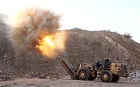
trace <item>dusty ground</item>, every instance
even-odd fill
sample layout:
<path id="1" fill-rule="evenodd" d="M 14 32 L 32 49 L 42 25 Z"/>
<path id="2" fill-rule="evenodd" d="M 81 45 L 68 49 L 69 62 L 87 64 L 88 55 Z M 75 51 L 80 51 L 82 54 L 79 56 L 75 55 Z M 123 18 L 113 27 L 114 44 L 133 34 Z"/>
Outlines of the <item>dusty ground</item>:
<path id="1" fill-rule="evenodd" d="M 18 79 L 10 81 L 6 81 L 0 82 L 0 87 L 140 87 L 140 82 L 136 81 L 131 81 L 127 79 L 121 78 L 121 80 L 119 82 L 115 83 L 106 83 L 99 81 L 101 80 L 87 81 L 75 80 L 65 79 L 67 78 L 57 80 L 55 79 L 39 79 L 33 78 L 35 79 Z"/>

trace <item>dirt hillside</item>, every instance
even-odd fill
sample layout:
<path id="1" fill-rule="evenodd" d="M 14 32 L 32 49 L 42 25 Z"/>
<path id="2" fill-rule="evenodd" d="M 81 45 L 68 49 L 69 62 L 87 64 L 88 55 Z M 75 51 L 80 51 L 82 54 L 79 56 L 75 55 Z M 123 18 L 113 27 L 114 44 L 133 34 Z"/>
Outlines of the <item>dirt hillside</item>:
<path id="1" fill-rule="evenodd" d="M 68 32 L 68 38 L 66 44 L 66 51 L 68 55 L 68 59 L 70 63 L 76 67 L 79 63 L 83 62 L 92 63 L 92 64 L 99 59 L 104 59 L 108 58 L 114 61 L 114 58 L 118 58 L 121 62 L 126 63 L 130 72 L 133 71 L 140 69 L 140 44 L 135 42 L 131 39 L 117 33 L 108 31 L 88 31 L 80 29 L 73 29 L 69 30 L 64 30 Z M 39 54 L 34 54 L 34 55 L 29 52 L 20 54 L 16 54 L 13 48 L 11 43 L 8 39 L 7 36 L 7 32 L 10 28 L 3 23 L 5 22 L 0 21 L 0 71 L 1 71 L 8 74 L 9 76 L 14 77 L 34 77 L 43 76 L 48 78 L 51 77 L 57 77 L 67 75 L 66 71 L 63 68 L 56 60 L 50 60 L 46 58 L 45 58 Z"/>

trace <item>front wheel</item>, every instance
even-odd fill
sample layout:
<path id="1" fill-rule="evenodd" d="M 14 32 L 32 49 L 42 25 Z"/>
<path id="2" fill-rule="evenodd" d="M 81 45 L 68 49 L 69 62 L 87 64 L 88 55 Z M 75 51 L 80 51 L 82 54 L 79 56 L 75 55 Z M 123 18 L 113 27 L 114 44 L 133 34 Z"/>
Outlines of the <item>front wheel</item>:
<path id="1" fill-rule="evenodd" d="M 80 69 L 82 70 L 79 70 L 77 77 L 78 80 L 88 80 L 89 76 L 89 72 L 85 69 Z"/>
<path id="2" fill-rule="evenodd" d="M 112 75 L 110 71 L 106 70 L 104 70 L 103 72 L 102 70 L 100 77 L 101 81 L 106 82 L 111 82 L 112 80 Z"/>

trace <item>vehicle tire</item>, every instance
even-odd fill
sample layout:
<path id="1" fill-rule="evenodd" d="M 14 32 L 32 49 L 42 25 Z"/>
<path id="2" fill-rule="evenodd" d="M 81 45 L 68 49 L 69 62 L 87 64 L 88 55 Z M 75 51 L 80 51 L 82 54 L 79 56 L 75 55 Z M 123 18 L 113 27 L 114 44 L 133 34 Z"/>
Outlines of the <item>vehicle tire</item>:
<path id="1" fill-rule="evenodd" d="M 88 70 L 84 69 L 80 69 L 82 70 L 79 70 L 77 77 L 78 80 L 88 80 L 89 76 L 89 74 Z"/>
<path id="2" fill-rule="evenodd" d="M 120 76 L 116 75 L 113 74 L 112 77 L 112 82 L 116 82 L 119 81 Z"/>
<path id="3" fill-rule="evenodd" d="M 110 71 L 106 70 L 105 70 L 101 72 L 100 77 L 101 81 L 106 82 L 111 82 L 112 80 L 112 75 Z"/>

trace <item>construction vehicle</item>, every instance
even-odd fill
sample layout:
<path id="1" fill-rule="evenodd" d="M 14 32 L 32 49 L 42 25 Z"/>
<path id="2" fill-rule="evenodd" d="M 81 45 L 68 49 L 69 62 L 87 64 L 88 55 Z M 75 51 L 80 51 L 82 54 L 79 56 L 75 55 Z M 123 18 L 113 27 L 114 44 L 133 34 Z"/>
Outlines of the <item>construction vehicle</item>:
<path id="1" fill-rule="evenodd" d="M 118 62 L 113 63 L 108 59 L 107 59 L 103 61 L 99 61 L 93 65 L 85 63 L 80 63 L 76 69 L 71 65 L 67 59 L 67 53 L 65 52 L 60 53 L 62 54 L 62 57 L 58 58 L 58 59 L 61 64 L 66 70 L 68 72 L 72 79 L 79 80 L 93 80 L 97 78 L 104 82 L 116 82 L 118 81 L 120 77 L 128 77 L 128 74 L 126 65 Z"/>

